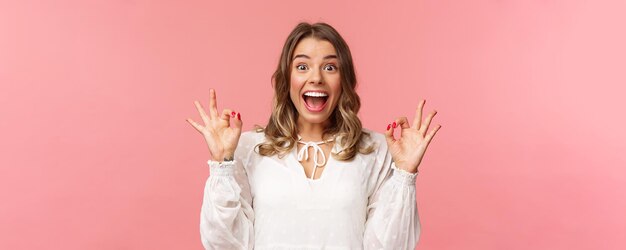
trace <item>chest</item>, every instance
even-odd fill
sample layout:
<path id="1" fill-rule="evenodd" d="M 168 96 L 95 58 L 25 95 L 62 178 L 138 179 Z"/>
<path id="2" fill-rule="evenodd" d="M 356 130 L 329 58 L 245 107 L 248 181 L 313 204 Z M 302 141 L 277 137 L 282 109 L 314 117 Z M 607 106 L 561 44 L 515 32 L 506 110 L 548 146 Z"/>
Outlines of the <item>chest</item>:
<path id="1" fill-rule="evenodd" d="M 309 161 L 299 162 L 295 152 L 282 158 L 274 157 L 264 157 L 256 164 L 254 173 L 249 176 L 253 195 L 253 207 L 260 210 L 285 211 L 322 210 L 345 211 L 364 211 L 367 205 L 368 195 L 368 187 L 367 174 L 369 173 L 367 164 L 353 161 L 347 162 L 338 161 L 329 157 L 322 168 L 318 167 L 315 171 L 315 177 L 312 181 L 310 177 L 314 168 L 314 162 L 309 154 Z M 330 155 L 330 148 L 326 153 Z"/>

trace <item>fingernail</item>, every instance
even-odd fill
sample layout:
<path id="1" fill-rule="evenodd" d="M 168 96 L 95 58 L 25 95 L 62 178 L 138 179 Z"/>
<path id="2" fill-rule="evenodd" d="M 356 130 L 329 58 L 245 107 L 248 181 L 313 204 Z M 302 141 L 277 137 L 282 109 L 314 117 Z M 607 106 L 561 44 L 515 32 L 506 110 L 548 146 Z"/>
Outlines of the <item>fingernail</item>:
<path id="1" fill-rule="evenodd" d="M 240 113 L 237 113 L 237 116 L 238 120 L 242 120 L 241 119 Z"/>
<path id="2" fill-rule="evenodd" d="M 393 123 L 392 127 L 395 128 L 396 128 L 397 125 L 396 122 L 393 122 Z"/>
<path id="3" fill-rule="evenodd" d="M 391 124 L 388 124 L 387 129 L 388 131 L 391 127 Z"/>
<path id="4" fill-rule="evenodd" d="M 234 110 L 231 114 L 231 117 L 235 117 L 236 112 L 235 114 Z"/>

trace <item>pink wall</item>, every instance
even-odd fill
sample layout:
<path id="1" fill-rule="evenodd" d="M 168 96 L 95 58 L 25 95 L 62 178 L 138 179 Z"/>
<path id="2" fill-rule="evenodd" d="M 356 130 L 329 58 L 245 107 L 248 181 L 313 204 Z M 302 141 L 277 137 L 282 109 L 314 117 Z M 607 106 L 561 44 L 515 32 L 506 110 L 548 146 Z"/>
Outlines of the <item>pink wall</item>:
<path id="1" fill-rule="evenodd" d="M 381 132 L 394 116 L 411 115 L 420 98 L 427 98 L 427 109 L 440 111 L 434 121 L 443 125 L 424 159 L 418 183 L 418 202 L 424 231 L 418 249 L 625 249 L 626 245 L 626 173 L 624 109 L 626 41 L 626 1 L 416 1 L 360 4 L 330 1 L 307 2 L 171 1 L 0 1 L 0 249 L 201 249 L 198 226 L 203 186 L 208 174 L 208 150 L 201 136 L 184 121 L 189 117 L 199 120 L 192 100 L 208 101 L 208 88 L 216 87 L 221 108 L 228 106 L 241 112 L 247 128 L 267 120 L 271 95 L 270 77 L 287 34 L 299 20 L 330 22 L 346 37 L 355 58 L 363 103 L 362 116 L 365 126 Z"/>

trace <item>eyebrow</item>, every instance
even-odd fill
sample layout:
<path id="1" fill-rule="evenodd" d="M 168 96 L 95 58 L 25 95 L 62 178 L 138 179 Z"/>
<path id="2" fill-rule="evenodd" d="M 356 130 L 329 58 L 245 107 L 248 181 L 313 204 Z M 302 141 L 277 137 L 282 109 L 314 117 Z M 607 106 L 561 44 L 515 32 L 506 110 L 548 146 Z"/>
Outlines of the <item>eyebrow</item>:
<path id="1" fill-rule="evenodd" d="M 295 60 L 297 58 L 301 58 L 312 59 L 308 56 L 303 54 L 297 54 L 299 55 L 295 55 L 292 60 Z M 323 58 L 324 59 L 335 59 L 338 57 L 335 55 L 328 55 Z"/>

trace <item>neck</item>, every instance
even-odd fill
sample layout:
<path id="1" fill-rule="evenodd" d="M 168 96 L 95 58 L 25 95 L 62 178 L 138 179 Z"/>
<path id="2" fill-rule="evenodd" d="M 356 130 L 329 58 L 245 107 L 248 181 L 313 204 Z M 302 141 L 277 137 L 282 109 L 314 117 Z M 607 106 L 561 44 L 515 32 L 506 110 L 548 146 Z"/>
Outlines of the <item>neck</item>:
<path id="1" fill-rule="evenodd" d="M 322 141 L 329 138 L 323 138 L 324 131 L 327 127 L 330 121 L 328 119 L 322 123 L 310 123 L 305 121 L 300 117 L 297 122 L 298 133 L 301 137 L 303 141 Z"/>

